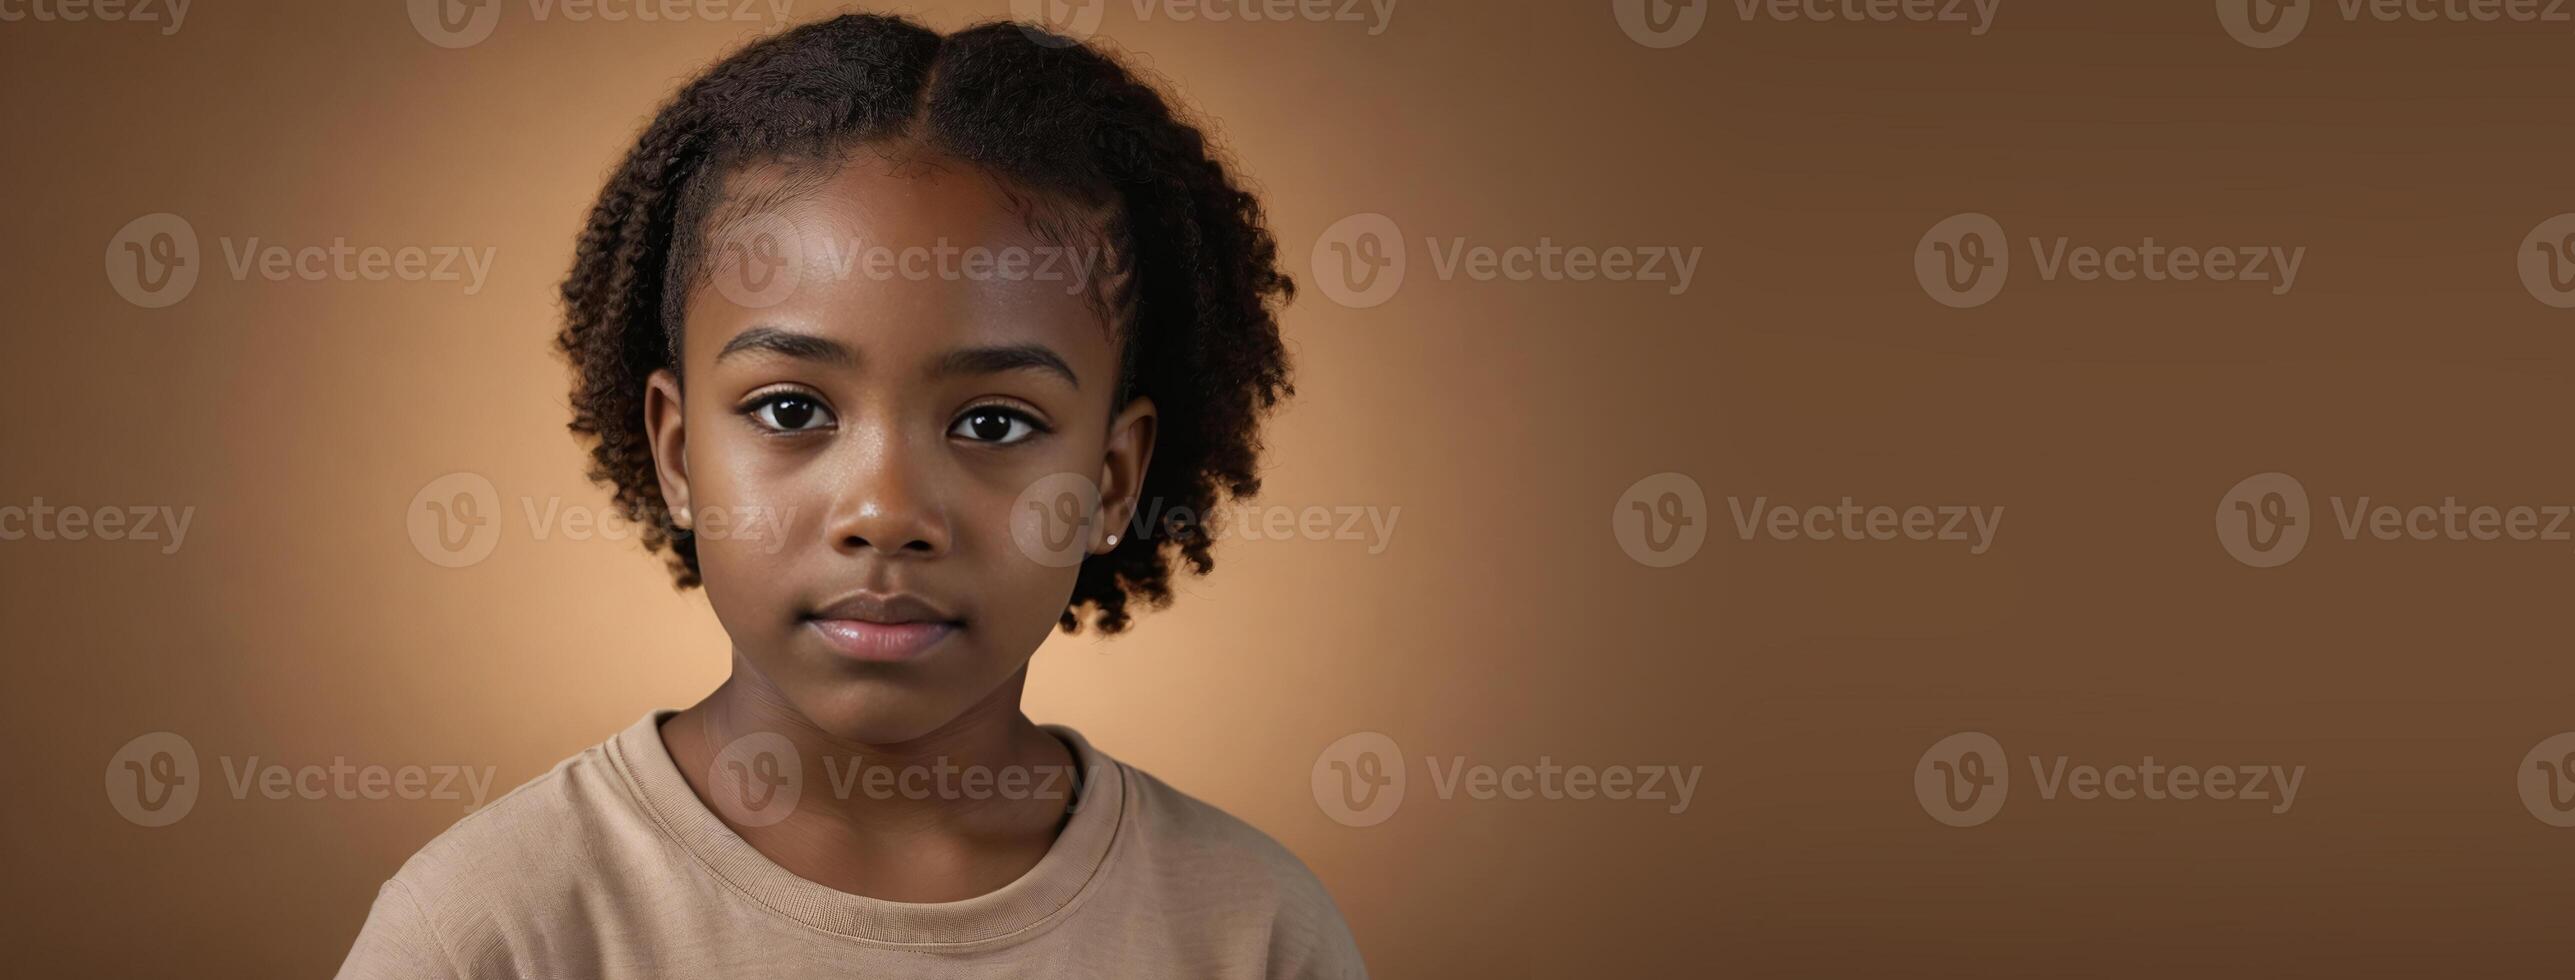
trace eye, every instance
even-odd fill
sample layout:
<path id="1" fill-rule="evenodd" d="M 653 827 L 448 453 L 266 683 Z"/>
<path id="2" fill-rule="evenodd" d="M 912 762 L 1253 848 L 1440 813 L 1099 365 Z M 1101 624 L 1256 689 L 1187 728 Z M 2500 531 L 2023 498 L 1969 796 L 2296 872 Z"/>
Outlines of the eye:
<path id="1" fill-rule="evenodd" d="M 973 408 L 962 414 L 949 432 L 953 436 L 973 441 L 1001 445 L 1016 444 L 1047 430 L 1026 413 L 1010 408 L 996 405 Z"/>
<path id="2" fill-rule="evenodd" d="M 746 413 L 762 428 L 780 432 L 802 432 L 829 427 L 835 421 L 829 409 L 814 397 L 792 392 L 781 392 L 760 398 L 748 405 Z"/>

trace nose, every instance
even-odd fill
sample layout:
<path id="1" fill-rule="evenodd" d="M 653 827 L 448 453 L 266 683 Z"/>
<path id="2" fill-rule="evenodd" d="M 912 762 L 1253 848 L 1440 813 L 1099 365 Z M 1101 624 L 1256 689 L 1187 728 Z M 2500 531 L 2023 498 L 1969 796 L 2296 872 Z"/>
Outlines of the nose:
<path id="1" fill-rule="evenodd" d="M 912 446 L 897 432 L 867 432 L 851 442 L 852 454 L 842 476 L 826 530 L 836 549 L 852 554 L 873 551 L 884 557 L 932 558 L 946 554 L 951 544 L 951 528 L 937 486 L 934 461 Z"/>

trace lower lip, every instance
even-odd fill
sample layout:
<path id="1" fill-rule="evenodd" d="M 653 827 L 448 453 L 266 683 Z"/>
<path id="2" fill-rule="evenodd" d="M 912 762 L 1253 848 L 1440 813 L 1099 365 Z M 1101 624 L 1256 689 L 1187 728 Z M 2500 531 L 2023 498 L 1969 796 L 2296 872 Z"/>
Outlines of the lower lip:
<path id="1" fill-rule="evenodd" d="M 916 659 L 956 631 L 956 624 L 923 622 L 886 624 L 855 620 L 811 620 L 810 625 L 836 652 L 849 659 L 868 662 L 900 662 Z"/>

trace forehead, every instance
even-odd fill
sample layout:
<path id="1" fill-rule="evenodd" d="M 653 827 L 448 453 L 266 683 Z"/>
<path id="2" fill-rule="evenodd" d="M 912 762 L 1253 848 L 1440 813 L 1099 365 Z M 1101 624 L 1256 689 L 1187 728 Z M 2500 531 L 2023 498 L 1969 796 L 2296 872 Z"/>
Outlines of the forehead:
<path id="1" fill-rule="evenodd" d="M 932 356 L 958 346 L 1040 342 L 1074 361 L 1113 359 L 1115 334 L 1093 298 L 1106 256 L 1067 208 L 1014 189 L 973 165 L 942 156 L 894 155 L 862 148 L 829 169 L 756 166 L 732 177 L 708 218 L 700 267 L 706 270 L 687 303 L 684 358 L 702 365 L 734 335 L 760 325 L 826 335 L 880 359 Z"/>

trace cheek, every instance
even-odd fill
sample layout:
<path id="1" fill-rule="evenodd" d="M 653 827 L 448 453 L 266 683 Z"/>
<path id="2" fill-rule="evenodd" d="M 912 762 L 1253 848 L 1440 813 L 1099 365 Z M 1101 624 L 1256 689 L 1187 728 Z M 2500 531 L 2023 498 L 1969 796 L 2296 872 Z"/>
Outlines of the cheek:
<path id="1" fill-rule="evenodd" d="M 1084 558 L 1097 531 L 1100 507 L 1100 489 L 1090 474 L 1060 468 L 1024 474 L 993 524 L 999 529 L 989 536 L 1009 545 L 1007 557 L 1012 565 L 1037 578 L 1045 571 L 1063 571 L 1068 577 Z"/>
<path id="2" fill-rule="evenodd" d="M 781 573 L 819 532 L 826 502 L 808 483 L 813 475 L 780 468 L 776 457 L 750 441 L 757 437 L 723 430 L 735 419 L 715 418 L 692 430 L 706 435 L 689 443 L 691 506 L 701 575 L 709 600 L 729 626 L 766 618 L 746 615 L 789 602 L 788 586 L 794 579 Z"/>
<path id="3" fill-rule="evenodd" d="M 1099 431 L 1062 432 L 1026 453 L 991 453 L 943 445 L 913 457 L 907 498 L 940 511 L 950 537 L 948 553 L 938 561 L 947 587 L 974 590 L 976 608 L 995 640 L 1032 649 L 1049 633 L 1070 598 L 1090 546 L 1105 529 L 1100 528 Z M 755 434 L 728 430 L 733 418 L 692 419 L 702 436 L 689 444 L 692 508 L 700 527 L 698 553 L 708 599 L 730 627 L 773 621 L 779 608 L 793 603 L 795 588 L 842 573 L 829 528 L 835 511 L 856 488 L 839 486 L 841 480 L 867 481 L 869 474 L 850 474 L 836 454 L 809 455 L 773 452 Z"/>
<path id="4" fill-rule="evenodd" d="M 1073 449 L 1071 440 L 1060 440 L 1045 451 L 992 467 L 965 481 L 971 488 L 959 503 L 959 545 L 971 549 L 979 574 L 993 594 L 1008 596 L 1008 615 L 1030 632 L 1026 639 L 1032 646 L 1044 638 L 1072 593 L 1082 564 L 1099 532 L 1100 491 L 1097 484 L 1096 454 Z"/>

